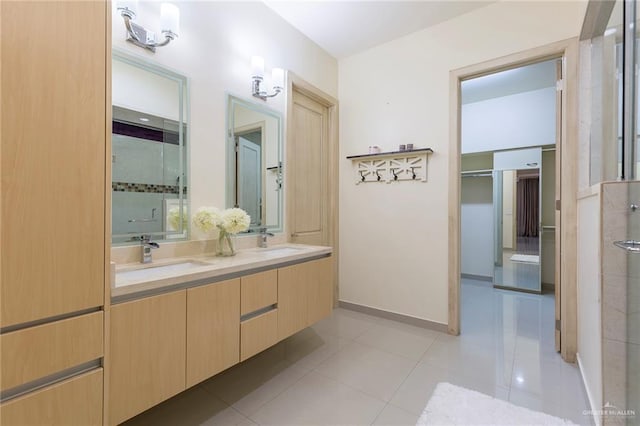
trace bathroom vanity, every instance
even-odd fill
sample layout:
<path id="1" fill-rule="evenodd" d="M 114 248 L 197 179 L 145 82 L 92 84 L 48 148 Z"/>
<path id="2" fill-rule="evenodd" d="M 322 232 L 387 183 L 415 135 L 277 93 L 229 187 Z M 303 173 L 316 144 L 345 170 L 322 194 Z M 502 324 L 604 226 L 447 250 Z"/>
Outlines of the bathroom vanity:
<path id="1" fill-rule="evenodd" d="M 118 424 L 258 353 L 329 315 L 333 304 L 331 247 L 324 247 L 287 244 L 263 249 L 246 249 L 231 257 L 212 257 L 202 256 L 159 261 L 151 265 L 124 265 L 115 269 L 110 316 L 109 424 Z"/>

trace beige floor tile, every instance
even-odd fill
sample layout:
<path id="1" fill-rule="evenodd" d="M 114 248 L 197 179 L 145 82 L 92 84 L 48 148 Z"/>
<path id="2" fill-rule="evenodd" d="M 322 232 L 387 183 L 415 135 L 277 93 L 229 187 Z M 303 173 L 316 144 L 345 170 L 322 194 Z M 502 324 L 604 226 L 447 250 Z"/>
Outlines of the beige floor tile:
<path id="1" fill-rule="evenodd" d="M 177 426 L 192 426 L 201 425 L 212 426 L 251 425 L 252 421 L 222 401 L 206 392 L 197 386 L 137 416 L 125 423 L 128 426 Z"/>
<path id="2" fill-rule="evenodd" d="M 416 362 L 387 352 L 353 342 L 319 365 L 315 370 L 326 376 L 353 387 L 379 399 L 386 401 L 390 399 L 414 367 Z"/>
<path id="3" fill-rule="evenodd" d="M 583 406 L 585 402 L 581 376 L 578 367 L 574 364 L 549 362 L 536 354 L 517 357 L 514 362 L 512 388 L 528 392 L 539 397 L 553 401 L 557 404 L 579 404 Z"/>
<path id="4" fill-rule="evenodd" d="M 321 363 L 349 344 L 352 341 L 328 334 L 321 334 L 312 329 L 306 329 L 311 331 L 311 333 L 306 333 L 304 339 L 299 338 L 295 335 L 284 341 L 285 353 L 286 359 L 292 362 L 296 366 L 301 368 L 312 369 L 316 367 Z"/>
<path id="5" fill-rule="evenodd" d="M 356 342 L 416 361 L 420 360 L 429 347 L 435 340 L 439 333 L 434 331 L 390 321 L 385 321 L 376 325 L 359 337 L 355 339 Z"/>
<path id="6" fill-rule="evenodd" d="M 384 402 L 317 373 L 312 372 L 299 381 L 286 391 L 273 400 L 266 404 L 250 418 L 261 425 L 368 425 L 372 423 L 385 406 Z"/>
<path id="7" fill-rule="evenodd" d="M 425 363 L 419 363 L 407 378 L 389 402 L 393 405 L 415 414 L 420 414 L 424 409 L 438 383 L 447 382 L 452 384 L 481 392 L 491 396 L 506 399 L 509 389 L 491 382 L 468 376 L 456 371 L 451 371 L 445 368 L 431 364 Z"/>
<path id="8" fill-rule="evenodd" d="M 241 364 L 203 383 L 202 387 L 243 414 L 249 416 L 266 403 L 276 397 L 310 371 L 294 365 L 289 361 L 283 360 L 270 364 L 262 360 L 256 360 Z"/>
<path id="9" fill-rule="evenodd" d="M 395 406 L 388 404 L 379 415 L 374 422 L 373 425 L 386 426 L 414 426 L 419 418 L 420 416 Z"/>
<path id="10" fill-rule="evenodd" d="M 356 312 L 340 309 L 335 309 L 331 317 L 324 319 L 312 326 L 314 330 L 321 334 L 327 334 L 351 340 L 359 337 L 375 325 L 380 319 Z"/>
<path id="11" fill-rule="evenodd" d="M 499 345 L 491 348 L 464 343 L 459 340 L 449 340 L 447 341 L 437 341 L 432 344 L 423 357 L 421 362 L 425 362 L 470 376 L 481 378 L 487 381 L 495 382 L 497 386 L 510 387 L 513 362 L 513 353 L 510 348 L 504 348 Z"/>
<path id="12" fill-rule="evenodd" d="M 591 425 L 592 421 L 589 415 L 585 414 L 586 406 L 584 408 L 559 404 L 554 401 L 547 398 L 540 398 L 539 396 L 517 389 L 511 389 L 510 394 L 509 401 L 515 405 L 531 409 L 531 410 L 543 412 L 550 415 L 569 420 L 579 425 Z"/>

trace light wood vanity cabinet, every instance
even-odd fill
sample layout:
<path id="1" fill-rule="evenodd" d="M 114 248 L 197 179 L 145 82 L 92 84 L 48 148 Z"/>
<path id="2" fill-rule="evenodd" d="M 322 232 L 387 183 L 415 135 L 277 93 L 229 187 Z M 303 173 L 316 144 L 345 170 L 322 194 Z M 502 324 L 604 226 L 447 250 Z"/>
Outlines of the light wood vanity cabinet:
<path id="1" fill-rule="evenodd" d="M 238 363 L 240 359 L 240 278 L 187 289 L 187 298 L 186 385 L 190 387 Z"/>
<path id="2" fill-rule="evenodd" d="M 186 388 L 185 376 L 186 354 L 186 290 L 173 292 L 115 305 L 111 307 L 111 321 L 109 407 L 111 424 L 118 424 L 175 395 Z"/>
<path id="3" fill-rule="evenodd" d="M 110 378 L 109 391 L 109 423 L 118 424 L 194 385 L 274 345 L 281 340 L 330 314 L 332 307 L 332 259 L 329 257 L 213 283 L 111 306 Z"/>
<path id="4" fill-rule="evenodd" d="M 278 269 L 278 338 L 281 340 L 299 331 L 329 315 L 332 309 L 332 257 L 298 264 Z"/>

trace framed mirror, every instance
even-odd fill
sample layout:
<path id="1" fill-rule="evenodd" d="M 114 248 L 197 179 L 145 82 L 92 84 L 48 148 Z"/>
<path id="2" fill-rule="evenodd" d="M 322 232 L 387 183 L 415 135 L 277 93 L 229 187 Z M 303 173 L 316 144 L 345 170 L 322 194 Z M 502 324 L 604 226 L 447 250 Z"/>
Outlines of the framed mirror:
<path id="1" fill-rule="evenodd" d="M 493 169 L 494 246 L 494 287 L 536 293 L 541 293 L 541 280 L 542 182 L 541 170 L 542 158 L 541 148 L 494 152 Z"/>
<path id="2" fill-rule="evenodd" d="M 184 239 L 188 237 L 187 166 L 189 90 L 187 77 L 159 65 L 114 49 L 112 60 L 112 244 L 136 244 L 140 235 L 150 235 L 155 240 Z"/>
<path id="3" fill-rule="evenodd" d="M 271 232 L 282 232 L 283 190 L 283 167 L 282 154 L 283 150 L 282 119 L 281 114 L 264 106 L 228 94 L 227 108 L 227 207 L 239 207 L 246 211 L 251 217 L 249 232 L 254 232 L 261 228 L 266 228 Z"/>

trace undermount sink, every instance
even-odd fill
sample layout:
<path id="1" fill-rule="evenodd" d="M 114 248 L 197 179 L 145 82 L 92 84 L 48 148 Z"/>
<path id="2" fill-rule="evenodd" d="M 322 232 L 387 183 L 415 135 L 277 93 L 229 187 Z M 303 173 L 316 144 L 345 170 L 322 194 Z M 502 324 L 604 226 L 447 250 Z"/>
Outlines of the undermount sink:
<path id="1" fill-rule="evenodd" d="M 149 266 L 135 269 L 120 271 L 116 271 L 116 288 L 120 283 L 135 282 L 145 280 L 151 280 L 188 272 L 209 265 L 208 263 L 191 260 L 181 262 L 155 266 Z"/>
<path id="2" fill-rule="evenodd" d="M 267 255 L 287 255 L 300 253 L 304 248 L 285 246 L 287 247 L 275 247 L 259 249 L 258 252 Z"/>

